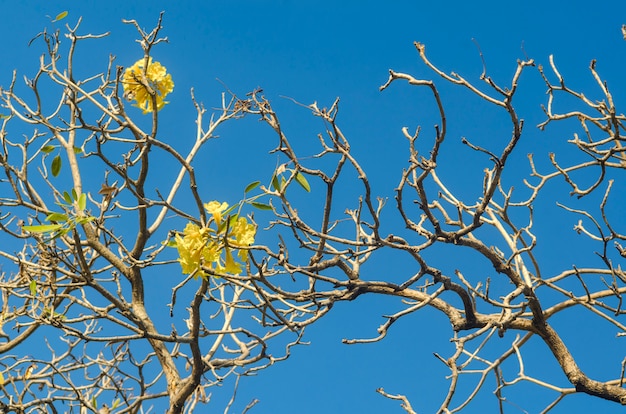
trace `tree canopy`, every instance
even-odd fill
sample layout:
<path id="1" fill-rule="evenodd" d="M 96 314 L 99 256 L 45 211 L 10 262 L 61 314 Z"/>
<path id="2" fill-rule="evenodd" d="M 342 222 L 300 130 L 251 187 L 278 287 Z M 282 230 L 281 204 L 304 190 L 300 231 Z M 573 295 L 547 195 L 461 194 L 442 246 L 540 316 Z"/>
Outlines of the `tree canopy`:
<path id="1" fill-rule="evenodd" d="M 293 348 L 304 343 L 305 330 L 342 304 L 349 306 L 367 297 L 393 299 L 393 306 L 379 310 L 385 320 L 370 337 L 345 338 L 346 346 L 382 342 L 399 322 L 431 310 L 448 322 L 451 347 L 433 352 L 449 377 L 439 403 L 439 412 L 456 412 L 480 403 L 504 411 L 509 398 L 529 384 L 550 394 L 545 412 L 577 393 L 626 405 L 625 366 L 618 348 L 624 334 L 622 296 L 626 290 L 626 275 L 620 266 L 626 254 L 626 231 L 620 214 L 626 162 L 623 115 L 594 60 L 589 67 L 595 90 L 579 91 L 551 55 L 544 66 L 529 57 L 517 61 L 511 78 L 504 82 L 493 79 L 479 49 L 484 71 L 475 79 L 442 69 L 430 59 L 426 45 L 415 41 L 421 76 L 390 69 L 381 89 L 414 88 L 433 110 L 434 123 L 398 127 L 402 139 L 390 144 L 404 155 L 404 165 L 391 163 L 371 149 L 378 168 L 392 171 L 395 180 L 381 184 L 370 164 L 360 160 L 359 140 L 343 131 L 339 99 L 326 103 L 302 103 L 293 98 L 290 104 L 313 118 L 315 133 L 289 125 L 261 88 L 240 92 L 224 84 L 219 108 L 208 108 L 190 91 L 196 120 L 194 137 L 173 137 L 171 126 L 181 122 L 181 114 L 167 111 L 177 80 L 155 51 L 166 44 L 162 15 L 149 31 L 134 19 L 123 22 L 136 30 L 140 53 L 134 61 L 85 65 L 80 55 L 84 43 L 94 45 L 109 34 L 91 33 L 79 19 L 58 30 L 44 30 L 32 40 L 44 53 L 33 76 L 17 72 L 2 90 L 0 212 L 1 257 L 0 412 L 16 412 L 200 412 L 216 392 L 235 394 L 217 387 L 231 379 L 240 382 L 289 357 Z M 530 129 L 516 106 L 528 72 L 544 82 L 543 119 L 538 129 L 568 135 L 558 153 L 524 154 Z M 213 152 L 214 138 L 228 139 L 229 125 L 254 119 L 276 142 L 268 152 L 264 143 L 241 144 L 237 153 Z M 485 119 L 476 119 L 472 136 L 451 137 L 448 86 L 469 96 Z M 226 201 L 204 177 L 210 157 L 228 157 L 228 165 L 218 178 L 228 188 L 235 171 L 248 170 L 250 181 L 234 190 L 240 198 Z M 387 390 L 383 383 L 377 391 L 410 413 L 419 411 L 419 403 L 408 397 L 409 390 Z M 571 349 L 576 335 L 593 336 L 597 347 L 591 353 Z M 239 150 L 276 163 L 272 169 L 239 160 Z M 557 213 L 577 218 L 574 229 L 550 225 Z M 593 367 L 597 353 L 606 353 L 612 367 L 600 371 Z M 508 134 L 492 135 L 491 116 L 507 127 Z M 412 326 L 426 342 L 432 334 L 426 325 Z M 537 352 L 548 356 L 552 364 L 537 368 Z M 253 410 L 257 400 L 251 400 L 243 411 Z M 62 12 L 53 21 L 68 19 Z"/>

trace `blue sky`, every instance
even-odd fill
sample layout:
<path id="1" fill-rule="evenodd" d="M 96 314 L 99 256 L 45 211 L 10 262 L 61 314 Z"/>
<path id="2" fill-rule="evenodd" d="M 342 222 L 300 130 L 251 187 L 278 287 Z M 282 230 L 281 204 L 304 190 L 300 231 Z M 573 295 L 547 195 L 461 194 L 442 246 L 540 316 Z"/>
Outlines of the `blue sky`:
<path id="1" fill-rule="evenodd" d="M 153 55 L 172 73 L 176 86 L 166 110 L 181 115 L 163 129 L 176 140 L 193 133 L 195 114 L 189 98 L 190 87 L 207 107 L 217 107 L 224 84 L 240 95 L 260 86 L 282 116 L 283 124 L 292 136 L 314 137 L 320 127 L 304 109 L 281 97 L 287 96 L 305 104 L 317 101 L 322 107 L 341 97 L 340 124 L 369 172 L 376 192 L 390 198 L 407 155 L 400 128 L 421 126 L 427 132 L 437 120 L 434 104 L 425 91 L 398 84 L 381 93 L 378 88 L 387 80 L 389 68 L 427 79 L 437 79 L 419 60 L 413 41 L 425 43 L 430 59 L 447 72 L 454 71 L 475 82 L 483 69 L 476 45 L 480 44 L 490 77 L 506 86 L 515 69 L 516 60 L 528 56 L 545 65 L 552 53 L 563 75 L 591 96 L 597 93 L 587 67 L 592 59 L 597 59 L 599 72 L 612 89 L 618 106 L 626 92 L 623 73 L 626 62 L 626 44 L 619 29 L 626 20 L 626 3 L 617 0 L 595 6 L 584 0 L 542 2 L 534 0 L 519 5 L 504 1 L 392 2 L 356 1 L 318 2 L 296 1 L 154 1 L 150 2 L 94 1 L 0 1 L 5 18 L 0 30 L 4 40 L 4 57 L 0 63 L 0 86 L 9 84 L 11 70 L 33 75 L 42 45 L 26 45 L 43 27 L 60 27 L 83 16 L 83 32 L 112 32 L 108 39 L 93 42 L 93 47 L 78 50 L 79 69 L 89 73 L 104 70 L 109 53 L 116 56 L 118 65 L 130 65 L 142 55 L 132 27 L 122 24 L 121 19 L 136 19 L 144 28 L 152 28 L 160 11 L 164 11 L 164 32 L 170 43 L 158 46 Z M 343 346 L 340 339 L 374 336 L 383 316 L 399 308 L 396 300 L 371 297 L 338 305 L 328 317 L 309 328 L 305 338 L 311 345 L 294 349 L 292 358 L 241 382 L 232 412 L 240 412 L 253 397 L 261 400 L 253 413 L 294 413 L 401 412 L 400 405 L 373 392 L 377 388 L 407 395 L 419 413 L 434 412 L 441 400 L 447 371 L 431 353 L 446 355 L 453 352 L 448 321 L 431 311 L 420 312 L 398 322 L 384 342 L 368 345 Z M 275 143 L 269 131 L 249 119 L 223 130 L 207 158 L 206 179 L 211 192 L 206 197 L 236 200 L 246 182 L 270 174 L 276 159 L 265 154 Z M 493 137 L 510 133 L 503 114 L 478 106 L 468 93 L 437 80 L 450 118 L 450 139 L 457 142 L 446 147 L 450 178 L 461 192 L 481 177 L 484 166 L 458 174 L 459 167 L 473 158 L 458 145 L 461 135 L 489 145 Z M 541 134 L 534 126 L 543 120 L 539 105 L 545 102 L 545 90 L 537 73 L 529 70 L 522 78 L 520 100 L 514 104 L 527 121 L 525 142 L 521 145 L 519 157 L 512 161 L 523 173 L 528 171 L 525 152 L 535 152 L 538 164 L 547 166 L 546 153 L 562 149 L 572 133 L 554 127 Z M 553 233 L 571 230 L 576 220 L 549 205 L 544 216 L 538 216 L 536 226 L 546 225 L 544 250 L 538 251 L 548 274 L 568 266 L 575 260 L 594 264 L 588 243 L 579 253 Z M 619 406 L 581 396 L 572 396 L 553 412 L 618 412 Z M 511 396 L 510 412 L 518 412 L 516 404 L 532 412 L 538 410 L 544 396 L 534 397 L 534 387 Z M 371 279 L 406 272 L 399 264 L 370 266 Z M 215 388 L 211 412 L 222 412 L 231 390 Z M 527 369 L 556 369 L 543 348 L 536 346 L 537 361 Z M 585 346 L 588 336 L 571 333 L 572 352 L 598 354 Z M 441 252 L 442 267 L 471 269 L 475 264 L 470 254 L 461 265 L 445 258 L 448 252 Z M 69 17 L 53 25 L 48 17 L 68 9 Z M 594 370 L 606 362 L 597 354 L 587 369 Z M 237 152 L 236 169 L 227 159 Z"/>

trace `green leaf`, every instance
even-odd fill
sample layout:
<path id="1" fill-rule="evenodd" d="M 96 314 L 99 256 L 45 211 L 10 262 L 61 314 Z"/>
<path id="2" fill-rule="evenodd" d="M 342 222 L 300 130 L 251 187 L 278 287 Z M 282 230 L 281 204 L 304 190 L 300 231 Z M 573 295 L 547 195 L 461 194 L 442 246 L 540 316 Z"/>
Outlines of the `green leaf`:
<path id="1" fill-rule="evenodd" d="M 65 316 L 61 314 L 54 311 L 54 308 L 48 307 L 44 307 L 43 311 L 43 315 L 45 315 L 52 318 L 65 318 Z"/>
<path id="2" fill-rule="evenodd" d="M 38 225 L 22 226 L 22 229 L 33 233 L 41 233 L 54 232 L 59 230 L 62 226 L 61 224 L 50 224 L 46 225 Z"/>
<path id="3" fill-rule="evenodd" d="M 72 194 L 72 199 L 73 201 L 77 201 L 78 200 L 78 196 L 76 191 L 73 187 L 71 194 Z"/>
<path id="4" fill-rule="evenodd" d="M 61 167 L 62 161 L 60 155 L 56 155 L 53 159 L 51 166 L 51 170 L 53 177 L 57 177 L 59 175 Z"/>
<path id="5" fill-rule="evenodd" d="M 229 207 L 229 208 L 222 213 L 222 217 L 229 215 L 229 214 L 237 208 L 239 207 L 239 204 L 236 204 Z"/>
<path id="6" fill-rule="evenodd" d="M 119 398 L 115 400 L 112 404 L 111 409 L 114 409 L 118 407 L 121 401 Z"/>
<path id="7" fill-rule="evenodd" d="M 244 191 L 244 193 L 248 193 L 249 192 L 258 186 L 259 186 L 260 182 L 261 181 L 255 181 L 247 185 Z"/>
<path id="8" fill-rule="evenodd" d="M 81 217 L 74 220 L 75 224 L 80 225 L 82 225 L 92 221 L 96 219 L 96 217 L 90 216 L 83 216 L 85 217 Z"/>
<path id="9" fill-rule="evenodd" d="M 56 147 L 52 145 L 47 145 L 43 147 L 42 146 L 41 151 L 47 154 L 48 153 L 50 153 L 56 149 Z"/>
<path id="10" fill-rule="evenodd" d="M 276 174 L 275 173 L 272 177 L 271 181 L 271 185 L 275 190 L 280 191 L 281 189 L 280 183 Z"/>
<path id="11" fill-rule="evenodd" d="M 72 205 L 72 201 L 71 197 L 67 191 L 64 191 L 63 194 L 64 201 L 68 204 Z"/>
<path id="12" fill-rule="evenodd" d="M 262 203 L 256 202 L 251 202 L 250 205 L 260 210 L 272 210 L 272 208 L 270 205 Z"/>
<path id="13" fill-rule="evenodd" d="M 233 216 L 227 216 L 228 219 L 227 220 L 223 220 L 219 225 L 217 229 L 217 234 L 221 233 L 226 229 L 227 225 L 232 228 L 231 223 L 232 225 Z"/>
<path id="14" fill-rule="evenodd" d="M 30 292 L 32 296 L 35 296 L 37 292 L 37 284 L 35 280 L 34 279 L 30 282 L 29 286 Z"/>
<path id="15" fill-rule="evenodd" d="M 296 172 L 295 178 L 298 183 L 305 191 L 310 192 L 310 185 L 304 175 L 299 172 Z"/>
<path id="16" fill-rule="evenodd" d="M 86 206 L 86 193 L 81 193 L 81 194 L 78 200 L 78 207 L 80 211 L 81 211 L 85 210 Z"/>
<path id="17" fill-rule="evenodd" d="M 63 11 L 56 16 L 54 20 L 52 20 L 53 23 L 61 20 L 67 16 L 68 15 L 68 11 Z"/>
<path id="18" fill-rule="evenodd" d="M 239 207 L 239 204 L 235 204 L 233 205 L 232 205 L 222 212 L 222 216 L 226 216 L 230 214 L 232 212 Z"/>
<path id="19" fill-rule="evenodd" d="M 46 218 L 47 221 L 54 222 L 65 222 L 68 220 L 68 216 L 64 214 L 60 213 L 50 213 Z"/>
<path id="20" fill-rule="evenodd" d="M 229 216 L 229 227 L 232 228 L 233 226 L 237 221 L 239 216 L 237 215 L 232 215 L 234 216 Z"/>
<path id="21" fill-rule="evenodd" d="M 73 147 L 73 150 L 75 154 L 79 154 L 83 152 L 84 151 L 80 148 L 78 147 Z"/>
<path id="22" fill-rule="evenodd" d="M 0 119 L 3 119 L 11 117 L 9 116 L 11 115 L 0 114 Z"/>

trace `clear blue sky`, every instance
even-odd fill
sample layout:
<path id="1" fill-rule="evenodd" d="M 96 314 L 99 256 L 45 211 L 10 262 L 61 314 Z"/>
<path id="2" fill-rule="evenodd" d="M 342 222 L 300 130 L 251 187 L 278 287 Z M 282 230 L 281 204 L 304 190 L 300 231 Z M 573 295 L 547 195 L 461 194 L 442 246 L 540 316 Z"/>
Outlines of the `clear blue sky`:
<path id="1" fill-rule="evenodd" d="M 91 58 L 81 61 L 82 70 L 98 72 L 105 68 L 107 56 L 114 53 L 120 65 L 128 66 L 141 56 L 132 27 L 122 24 L 120 19 L 136 19 L 144 28 L 152 28 L 160 11 L 165 11 L 164 24 L 169 43 L 158 46 L 153 55 L 172 73 L 176 86 L 166 110 L 180 112 L 180 125 L 166 125 L 165 132 L 180 140 L 193 133 L 194 114 L 188 91 L 194 86 L 196 97 L 209 107 L 218 105 L 223 87 L 216 78 L 241 95 L 260 86 L 282 114 L 285 126 L 294 138 L 299 133 L 313 137 L 317 130 L 305 110 L 280 97 L 286 95 L 306 104 L 330 105 L 335 97 L 341 97 L 340 125 L 369 170 L 378 195 L 391 196 L 398 179 L 398 165 L 404 165 L 407 156 L 400 128 L 421 126 L 428 132 L 436 120 L 433 104 L 427 92 L 399 84 L 382 93 L 378 89 L 387 79 L 389 68 L 431 80 L 435 77 L 419 60 L 412 41 L 425 43 L 431 60 L 447 72 L 455 71 L 475 81 L 483 69 L 474 41 L 480 45 L 490 74 L 496 82 L 508 84 L 518 59 L 528 56 L 545 65 L 553 53 L 564 75 L 578 87 L 597 93 L 587 69 L 592 59 L 598 59 L 598 70 L 608 82 L 619 105 L 625 95 L 626 44 L 619 29 L 626 20 L 626 2 L 614 0 L 602 3 L 578 0 L 513 2 L 499 1 L 340 1 L 330 2 L 292 1 L 32 1 L 24 2 L 0 0 L 4 18 L 0 29 L 3 39 L 3 58 L 0 62 L 0 85 L 8 85 L 12 69 L 28 74 L 34 74 L 41 45 L 26 47 L 29 40 L 45 26 L 52 27 L 49 17 L 67 9 L 70 15 L 56 26 L 83 18 L 83 31 L 112 33 L 106 41 L 93 41 L 93 48 L 76 51 Z M 383 298 L 363 298 L 357 302 L 338 305 L 329 316 L 307 330 L 308 346 L 294 349 L 292 358 L 241 382 L 232 412 L 240 412 L 253 397 L 261 401 L 252 412 L 281 414 L 294 413 L 357 413 L 402 412 L 398 404 L 373 392 L 381 386 L 390 393 L 406 393 L 419 413 L 433 412 L 440 404 L 446 371 L 432 353 L 451 354 L 449 323 L 431 310 L 418 313 L 399 322 L 381 344 L 344 346 L 340 339 L 374 336 L 383 316 L 399 308 L 398 302 Z M 249 121 L 242 126 L 222 131 L 222 140 L 215 145 L 216 156 L 207 158 L 207 177 L 214 191 L 206 197 L 235 200 L 244 184 L 252 180 L 256 171 L 269 175 L 276 160 L 265 154 L 275 142 L 267 130 Z M 438 81 L 451 119 L 449 158 L 456 169 L 464 160 L 458 141 L 462 135 L 488 143 L 492 136 L 510 133 L 502 114 L 478 111 L 467 93 Z M 524 151 L 536 153 L 545 166 L 546 155 L 572 136 L 566 131 L 538 132 L 534 126 L 542 120 L 539 105 L 545 101 L 544 89 L 536 72 L 523 76 L 521 88 L 528 87 L 516 106 L 527 120 L 527 139 L 519 153 L 520 170 L 526 168 Z M 574 395 L 553 412 L 621 412 L 619 406 Z M 545 267 L 550 271 L 566 268 L 575 260 L 572 252 L 546 234 Z M 535 413 L 534 387 L 513 395 L 506 412 L 521 412 L 515 404 Z M 244 147 L 240 175 L 224 180 L 225 157 Z M 566 232 L 575 224 L 574 217 L 537 216 L 537 221 Z M 231 394 L 229 387 L 214 389 L 210 412 L 221 412 Z M 540 368 L 556 369 L 539 346 L 534 375 L 551 375 Z M 394 266 L 371 266 L 369 278 L 393 278 Z M 589 338 L 573 336 L 569 345 L 582 354 L 603 352 L 584 347 Z M 592 370 L 612 378 L 618 375 L 613 365 L 609 374 L 596 367 L 605 363 L 599 354 Z M 463 177 L 480 179 L 484 166 L 459 178 L 462 192 Z M 476 406 L 468 412 L 495 412 L 494 399 L 485 411 Z M 448 272 L 462 265 L 451 262 Z"/>

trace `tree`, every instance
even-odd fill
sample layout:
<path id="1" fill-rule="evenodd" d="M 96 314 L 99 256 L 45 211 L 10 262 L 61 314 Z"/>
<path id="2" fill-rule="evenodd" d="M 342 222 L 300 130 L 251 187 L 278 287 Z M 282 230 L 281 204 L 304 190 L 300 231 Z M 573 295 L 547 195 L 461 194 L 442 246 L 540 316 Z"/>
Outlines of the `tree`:
<path id="1" fill-rule="evenodd" d="M 166 405 L 171 413 L 190 412 L 209 400 L 210 389 L 231 376 L 240 378 L 287 358 L 307 327 L 331 311 L 334 304 L 369 295 L 397 297 L 403 308 L 388 317 L 375 338 L 346 340 L 347 344 L 382 341 L 395 322 L 428 306 L 449 319 L 455 353 L 438 357 L 450 371 L 449 389 L 439 411 L 460 411 L 484 392 L 495 391 L 495 401 L 502 412 L 508 390 L 525 381 L 554 391 L 555 397 L 546 412 L 572 393 L 581 393 L 625 404 L 624 370 L 606 380 L 588 375 L 552 320 L 579 314 L 611 324 L 617 336 L 623 335 L 621 300 L 626 278 L 619 263 L 626 255 L 625 236 L 613 223 L 611 205 L 620 202 L 612 190 L 625 164 L 622 133 L 625 117 L 616 110 L 612 96 L 592 62 L 590 69 L 603 98 L 596 101 L 569 87 L 552 58 L 548 72 L 531 59 L 519 60 L 509 86 L 498 85 L 485 70 L 477 83 L 444 72 L 428 60 L 424 44 L 414 44 L 424 64 L 445 82 L 467 89 L 478 102 L 497 109 L 510 123 L 511 136 L 481 144 L 463 138 L 468 155 L 460 173 L 482 172 L 467 190 L 452 190 L 460 166 L 447 163 L 443 146 L 450 141 L 445 107 L 436 82 L 393 71 L 381 91 L 400 81 L 428 90 L 441 118 L 431 135 L 402 129 L 408 145 L 408 163 L 399 173 L 394 202 L 377 197 L 365 169 L 352 153 L 349 141 L 338 125 L 339 100 L 326 107 L 302 105 L 325 125 L 316 151 L 298 148 L 260 88 L 240 96 L 228 90 L 222 96 L 222 106 L 206 121 L 207 110 L 191 95 L 197 114 L 197 134 L 191 148 L 160 138 L 159 126 L 176 118 L 163 110 L 175 81 L 153 56 L 153 49 L 167 39 L 161 37 L 161 17 L 154 29 L 145 32 L 135 20 L 125 22 L 136 27 L 143 56 L 126 70 L 110 61 L 106 71 L 78 77 L 75 67 L 76 45 L 105 36 L 79 33 L 79 23 L 67 29 L 67 49 L 59 31 L 37 36 L 47 49 L 36 74 L 21 91 L 15 74 L 9 87 L 2 90 L 3 108 L 0 161 L 5 173 L 0 197 L 3 256 L 0 385 L 3 412 L 141 412 Z M 196 157 L 221 126 L 245 117 L 256 117 L 276 132 L 280 165 L 244 188 L 242 200 L 233 206 L 214 199 L 205 200 Z M 551 156 L 545 166 L 528 156 L 529 174 L 520 173 L 513 161 L 523 136 L 524 123 L 513 104 L 524 72 L 537 71 L 547 85 L 546 119 L 539 128 L 577 119 L 579 132 L 568 142 L 577 150 Z M 574 230 L 593 242 L 599 265 L 590 267 L 570 266 L 556 271 L 543 269 L 535 220 L 543 212 L 537 201 L 543 196 L 559 201 L 562 210 L 580 217 Z M 532 356 L 523 352 L 534 342 L 544 343 L 569 382 L 568 386 L 526 373 L 524 366 Z M 367 274 L 369 263 L 397 261 L 405 268 L 400 275 Z M 451 274 L 429 254 L 442 248 L 461 258 Z M 148 280 L 158 280 L 168 294 L 158 298 L 145 295 Z M 414 412 L 409 398 L 380 389 L 381 395 L 399 401 L 407 412 Z M 26 355 L 19 350 L 26 343 L 46 344 L 36 355 Z M 558 179 L 568 184 L 570 195 L 547 189 Z M 561 97 L 572 98 L 573 110 L 556 110 Z M 311 207 L 296 191 L 317 192 Z M 159 182 L 158 170 L 173 171 L 170 183 Z M 337 198 L 340 193 L 356 194 L 350 207 Z M 464 386 L 467 375 L 478 379 Z M 495 380 L 495 388 L 487 386 L 487 379 Z"/>

